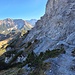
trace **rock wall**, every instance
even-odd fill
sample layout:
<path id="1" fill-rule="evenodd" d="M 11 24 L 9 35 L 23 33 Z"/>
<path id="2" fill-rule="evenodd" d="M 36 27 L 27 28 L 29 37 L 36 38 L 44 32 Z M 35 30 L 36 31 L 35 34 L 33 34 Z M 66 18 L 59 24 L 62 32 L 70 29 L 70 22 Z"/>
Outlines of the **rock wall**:
<path id="1" fill-rule="evenodd" d="M 24 42 L 27 41 L 32 40 L 30 39 L 38 38 L 39 39 L 47 36 L 51 39 L 60 41 L 61 40 L 66 40 L 70 34 L 71 35 L 74 31 L 75 33 L 75 0 L 48 0 L 46 7 L 46 11 L 43 17 L 41 17 L 41 19 L 37 21 L 36 26 L 32 29 L 27 37 L 24 41 Z"/>
<path id="2" fill-rule="evenodd" d="M 75 46 L 75 0 L 48 0 L 46 7 L 46 11 L 43 17 L 41 17 L 41 19 L 37 21 L 37 22 L 34 28 L 29 32 L 28 36 L 24 39 L 23 43 L 37 39 L 41 40 L 41 41 L 35 49 L 33 49 L 35 53 L 38 53 L 43 52 L 49 49 L 51 50 L 58 47 L 59 46 L 61 45 L 59 44 L 64 44 L 66 52 L 64 55 L 60 55 L 60 56 L 54 59 L 50 59 L 49 61 L 53 60 L 52 61 L 52 63 L 55 63 L 52 66 L 51 70 L 50 68 L 50 73 L 48 70 L 46 75 L 75 75 L 75 59 L 72 55 L 72 51 L 74 50 Z"/>

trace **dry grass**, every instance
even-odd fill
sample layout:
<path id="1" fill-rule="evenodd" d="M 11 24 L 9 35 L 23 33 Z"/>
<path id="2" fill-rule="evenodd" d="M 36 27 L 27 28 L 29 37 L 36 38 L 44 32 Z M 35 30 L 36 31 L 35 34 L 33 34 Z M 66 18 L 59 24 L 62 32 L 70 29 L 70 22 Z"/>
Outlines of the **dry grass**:
<path id="1" fill-rule="evenodd" d="M 1 41 L 0 42 L 0 48 L 5 44 L 7 44 L 11 39 L 12 41 L 12 38 L 8 38 L 8 39 Z"/>
<path id="2" fill-rule="evenodd" d="M 4 53 L 7 51 L 4 49 L 0 49 L 0 56 Z"/>
<path id="3" fill-rule="evenodd" d="M 7 44 L 12 38 L 7 39 L 6 40 L 0 41 L 0 57 L 3 53 L 6 52 L 5 47 L 9 44 Z M 3 45 L 5 45 L 4 48 L 2 49 Z M 6 45 L 5 44 L 6 44 Z"/>

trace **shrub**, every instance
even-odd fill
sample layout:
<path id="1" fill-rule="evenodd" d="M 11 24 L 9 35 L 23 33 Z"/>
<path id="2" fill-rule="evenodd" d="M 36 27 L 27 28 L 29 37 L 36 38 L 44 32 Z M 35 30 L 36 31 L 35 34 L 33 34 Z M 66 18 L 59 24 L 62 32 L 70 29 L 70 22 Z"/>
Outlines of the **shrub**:
<path id="1" fill-rule="evenodd" d="M 72 52 L 72 56 L 75 56 L 75 48 Z"/>
<path id="2" fill-rule="evenodd" d="M 29 42 L 28 42 L 26 47 L 24 48 L 27 48 L 33 43 Z"/>
<path id="3" fill-rule="evenodd" d="M 54 58 L 63 53 L 64 52 L 66 51 L 63 49 L 55 49 L 51 51 L 49 50 L 48 50 L 45 52 L 44 53 L 42 52 L 37 56 L 33 51 L 30 53 L 28 55 L 26 60 L 27 64 L 29 64 L 30 67 L 42 67 L 43 63 L 43 61 L 49 58 Z"/>
<path id="4" fill-rule="evenodd" d="M 24 51 L 19 51 L 9 62 L 8 64 L 10 65 L 11 64 L 16 60 L 18 56 L 20 56 L 23 52 Z"/>
<path id="5" fill-rule="evenodd" d="M 0 61 L 0 70 L 8 69 L 10 67 L 4 62 Z"/>

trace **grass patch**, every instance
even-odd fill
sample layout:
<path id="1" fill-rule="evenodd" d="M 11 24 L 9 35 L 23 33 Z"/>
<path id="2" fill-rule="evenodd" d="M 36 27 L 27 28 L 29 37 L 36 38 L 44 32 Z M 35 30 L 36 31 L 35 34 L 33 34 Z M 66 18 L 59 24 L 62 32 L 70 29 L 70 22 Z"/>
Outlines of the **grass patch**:
<path id="1" fill-rule="evenodd" d="M 0 49 L 0 56 L 7 51 L 6 50 L 6 49 Z"/>
<path id="2" fill-rule="evenodd" d="M 2 41 L 0 41 L 0 48 L 4 47 L 2 46 L 8 43 L 12 38 L 7 39 Z"/>

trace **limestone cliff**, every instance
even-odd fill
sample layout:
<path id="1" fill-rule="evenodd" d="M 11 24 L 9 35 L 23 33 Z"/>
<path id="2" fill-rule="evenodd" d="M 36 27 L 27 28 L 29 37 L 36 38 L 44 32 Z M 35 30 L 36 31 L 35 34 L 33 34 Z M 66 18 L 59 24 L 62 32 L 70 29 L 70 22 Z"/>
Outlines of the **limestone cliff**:
<path id="1" fill-rule="evenodd" d="M 28 35 L 26 40 L 28 40 L 28 41 L 33 38 L 34 38 L 34 34 L 35 36 L 35 37 L 39 39 L 47 36 L 52 39 L 57 40 L 66 40 L 69 35 L 75 32 L 75 0 L 48 0 L 46 7 L 46 11 L 43 17 L 42 16 L 40 20 L 38 20 L 38 23 L 37 21 L 36 25 L 31 31 L 29 35 Z"/>
<path id="2" fill-rule="evenodd" d="M 50 72 L 48 71 L 47 75 L 75 75 L 75 59 L 72 55 L 72 51 L 74 50 L 75 46 L 75 0 L 48 0 L 46 7 L 46 11 L 43 17 L 41 17 L 41 19 L 37 21 L 37 22 L 34 28 L 29 32 L 28 36 L 24 39 L 23 43 L 30 41 L 33 41 L 35 39 L 41 40 L 41 41 L 38 46 L 37 46 L 33 49 L 35 53 L 38 53 L 43 52 L 49 49 L 51 50 L 58 47 L 61 44 L 63 44 L 66 51 L 66 54 L 60 56 L 54 59 L 52 59 L 52 60 L 54 64 L 53 64 L 51 69 Z"/>

